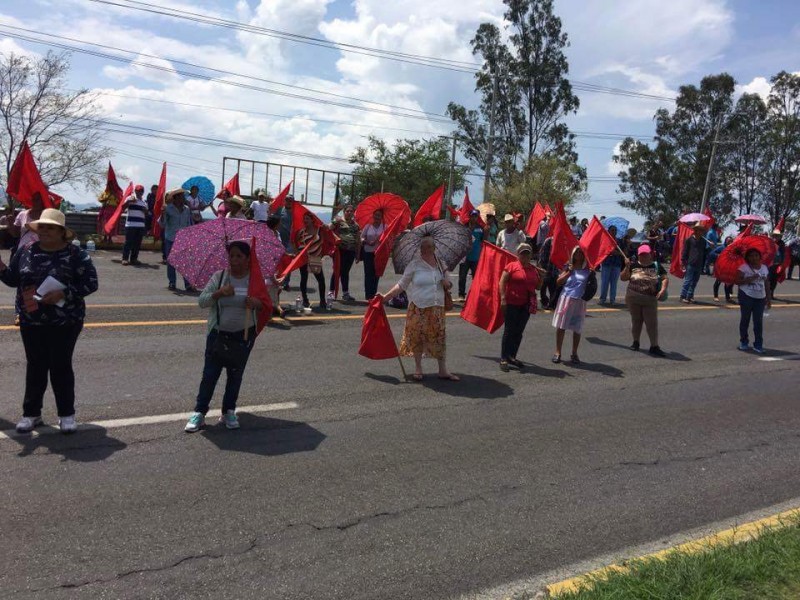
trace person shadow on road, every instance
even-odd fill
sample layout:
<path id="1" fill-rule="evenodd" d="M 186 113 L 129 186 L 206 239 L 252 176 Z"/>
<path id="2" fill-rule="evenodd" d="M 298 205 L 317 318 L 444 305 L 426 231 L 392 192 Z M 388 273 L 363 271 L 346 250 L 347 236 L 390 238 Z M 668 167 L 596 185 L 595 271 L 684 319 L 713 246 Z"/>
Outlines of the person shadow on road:
<path id="1" fill-rule="evenodd" d="M 21 457 L 52 454 L 60 455 L 64 461 L 88 462 L 103 461 L 116 452 L 125 448 L 127 444 L 116 438 L 109 436 L 107 430 L 98 426 L 84 424 L 80 425 L 77 433 L 69 435 L 63 435 L 56 427 L 48 426 L 37 427 L 34 433 L 16 433 L 14 424 L 0 418 L 0 431 L 7 435 L 8 439 L 0 440 L 0 446 L 11 443 L 17 444 L 19 448 L 17 455 Z"/>

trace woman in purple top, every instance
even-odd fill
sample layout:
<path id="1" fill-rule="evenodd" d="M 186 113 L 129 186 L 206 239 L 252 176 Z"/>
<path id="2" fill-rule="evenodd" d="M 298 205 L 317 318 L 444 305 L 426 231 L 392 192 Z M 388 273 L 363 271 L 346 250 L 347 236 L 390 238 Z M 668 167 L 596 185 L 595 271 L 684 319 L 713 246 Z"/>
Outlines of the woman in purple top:
<path id="1" fill-rule="evenodd" d="M 562 344 L 567 330 L 573 331 L 571 362 L 576 365 L 580 362 L 577 353 L 587 309 L 587 302 L 582 298 L 591 273 L 582 249 L 577 246 L 573 250 L 570 260 L 566 268 L 559 276 L 557 282 L 559 286 L 563 286 L 553 317 L 552 324 L 557 330 L 556 335 L 556 351 L 552 359 L 552 363 L 561 363 Z"/>

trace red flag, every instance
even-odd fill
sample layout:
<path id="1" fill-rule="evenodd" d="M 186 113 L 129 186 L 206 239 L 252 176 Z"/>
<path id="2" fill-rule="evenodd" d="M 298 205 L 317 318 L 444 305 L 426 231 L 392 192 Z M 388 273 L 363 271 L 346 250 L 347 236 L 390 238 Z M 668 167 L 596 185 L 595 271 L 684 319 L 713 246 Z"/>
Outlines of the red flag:
<path id="1" fill-rule="evenodd" d="M 781 217 L 781 218 L 775 228 L 775 230 L 776 230 L 782 233 L 785 226 L 785 217 Z"/>
<path id="2" fill-rule="evenodd" d="M 262 304 L 262 308 L 258 313 L 256 321 L 256 335 L 260 334 L 264 327 L 270 319 L 273 311 L 273 306 L 257 256 L 256 247 L 256 239 L 254 236 L 251 241 L 250 270 L 247 294 L 248 297 L 260 300 Z"/>
<path id="3" fill-rule="evenodd" d="M 239 176 L 237 172 L 223 187 L 220 191 L 216 196 L 216 198 L 223 198 L 223 194 L 227 191 L 230 196 L 236 196 L 240 195 Z"/>
<path id="4" fill-rule="evenodd" d="M 289 194 L 289 192 L 293 183 L 292 179 L 285 187 L 274 199 L 270 204 L 270 212 L 274 213 L 285 206 L 285 202 L 286 198 Z M 300 203 L 295 203 L 296 205 Z"/>
<path id="5" fill-rule="evenodd" d="M 469 197 L 468 188 L 465 188 L 465 196 L 459 211 L 460 219 L 459 219 L 462 224 L 467 224 L 469 221 L 470 215 L 475 209 L 471 202 Z M 478 215 L 478 224 L 481 228 L 485 228 L 486 224 L 482 217 Z"/>
<path id="6" fill-rule="evenodd" d="M 552 239 L 553 237 L 550 258 L 551 263 L 560 269 L 569 262 L 572 253 L 575 247 L 578 246 L 578 241 L 571 229 L 567 220 L 562 202 L 556 204 L 556 212 L 551 225 Z"/>
<path id="7" fill-rule="evenodd" d="M 128 198 L 134 191 L 134 185 L 131 181 L 124 192 L 122 192 L 122 200 L 118 201 L 115 211 L 110 219 L 106 223 L 104 227 L 104 231 L 107 236 L 112 235 L 112 232 L 116 230 L 117 224 L 123 211 L 124 205 L 124 200 Z"/>
<path id="8" fill-rule="evenodd" d="M 552 217 L 553 213 L 552 209 L 550 208 L 549 204 L 545 203 L 544 206 L 545 214 L 548 216 Z"/>
<path id="9" fill-rule="evenodd" d="M 530 237 L 535 239 L 538 233 L 539 226 L 546 215 L 546 211 L 539 201 L 536 203 L 530 215 L 525 228 L 525 233 Z"/>
<path id="10" fill-rule="evenodd" d="M 60 208 L 63 198 L 59 195 L 53 192 L 48 190 L 48 195 L 51 203 L 54 208 Z"/>
<path id="11" fill-rule="evenodd" d="M 289 261 L 279 273 L 277 279 L 282 280 L 292 272 L 307 264 L 308 260 L 307 256 L 308 252 L 308 245 L 293 258 Z M 279 264 L 279 270 L 282 265 Z"/>
<path id="12" fill-rule="evenodd" d="M 393 245 L 397 237 L 404 229 L 402 220 L 403 215 L 399 213 L 394 219 L 390 225 L 386 228 L 380 238 L 374 254 L 375 270 L 376 277 L 382 277 L 385 271 Z"/>
<path id="13" fill-rule="evenodd" d="M 399 352 L 384 309 L 382 296 L 378 294 L 370 300 L 363 322 L 361 337 L 361 343 L 357 354 L 373 360 L 381 360 L 399 357 Z"/>
<path id="14" fill-rule="evenodd" d="M 460 211 L 458 211 L 452 206 L 448 204 L 446 207 L 445 207 L 455 222 L 461 222 L 461 216 Z"/>
<path id="15" fill-rule="evenodd" d="M 716 223 L 716 219 L 714 218 L 709 206 L 707 206 L 705 210 L 703 212 L 704 215 L 708 216 L 710 220 L 706 224 L 709 230 L 710 229 L 714 227 Z"/>
<path id="16" fill-rule="evenodd" d="M 54 204 L 37 168 L 32 153 L 25 139 L 16 157 L 8 178 L 8 184 L 6 190 L 7 194 L 28 208 L 32 208 L 32 199 L 36 192 L 40 194 L 44 208 L 53 208 Z"/>
<path id="17" fill-rule="evenodd" d="M 692 227 L 685 223 L 679 222 L 673 246 L 670 268 L 670 273 L 679 279 L 685 277 L 685 270 L 681 263 L 682 252 L 684 243 L 693 233 Z"/>
<path id="18" fill-rule="evenodd" d="M 109 160 L 107 175 L 107 183 L 105 191 L 111 193 L 116 197 L 118 202 L 124 200 L 123 190 L 119 185 L 112 165 Z"/>
<path id="19" fill-rule="evenodd" d="M 164 161 L 157 189 L 153 212 L 153 217 L 152 234 L 155 240 L 160 239 L 161 233 L 161 227 L 159 222 L 164 206 L 166 190 L 167 167 L 167 163 Z"/>
<path id="20" fill-rule="evenodd" d="M 591 269 L 596 269 L 617 247 L 616 241 L 612 236 L 594 215 L 592 220 L 580 239 L 579 244 L 583 251 L 589 265 Z"/>
<path id="21" fill-rule="evenodd" d="M 413 226 L 416 227 L 422 224 L 425 218 L 429 217 L 435 220 L 440 219 L 444 195 L 445 186 L 442 185 L 421 205 L 414 217 Z"/>
<path id="22" fill-rule="evenodd" d="M 515 255 L 487 242 L 483 242 L 479 261 L 470 291 L 461 313 L 463 319 L 491 333 L 496 331 L 504 324 L 504 316 L 501 309 L 500 300 L 499 281 L 504 268 L 511 262 L 517 259 Z"/>

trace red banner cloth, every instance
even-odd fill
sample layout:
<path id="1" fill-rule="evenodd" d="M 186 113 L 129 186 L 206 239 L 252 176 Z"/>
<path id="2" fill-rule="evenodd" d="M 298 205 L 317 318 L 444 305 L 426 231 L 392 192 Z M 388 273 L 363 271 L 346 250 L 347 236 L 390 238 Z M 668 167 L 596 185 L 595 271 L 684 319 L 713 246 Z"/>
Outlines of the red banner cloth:
<path id="1" fill-rule="evenodd" d="M 237 172 L 223 187 L 216 196 L 216 198 L 223 198 L 225 191 L 231 196 L 240 195 L 239 176 Z"/>
<path id="2" fill-rule="evenodd" d="M 413 226 L 416 227 L 422 224 L 425 218 L 429 217 L 435 220 L 440 219 L 444 195 L 445 186 L 442 185 L 421 205 L 414 217 L 413 222 Z"/>
<path id="3" fill-rule="evenodd" d="M 161 239 L 161 227 L 159 223 L 159 220 L 164 209 L 165 196 L 166 192 L 167 164 L 165 161 L 162 166 L 162 171 L 160 176 L 155 199 L 153 213 L 153 217 L 152 234 L 155 240 Z"/>
<path id="4" fill-rule="evenodd" d="M 676 277 L 681 278 L 685 277 L 685 270 L 681 263 L 682 252 L 685 241 L 691 236 L 693 231 L 691 226 L 685 223 L 679 222 L 673 246 L 670 268 L 670 273 Z"/>
<path id="5" fill-rule="evenodd" d="M 711 208 L 707 206 L 705 210 L 703 212 L 704 215 L 708 216 L 710 220 L 707 224 L 709 230 L 710 229 L 714 227 L 716 223 L 716 219 L 714 218 L 712 213 L 710 209 Z"/>
<path id="6" fill-rule="evenodd" d="M 540 224 L 547 214 L 540 202 L 537 201 L 526 223 L 525 232 L 528 236 L 535 239 L 537 236 Z"/>
<path id="7" fill-rule="evenodd" d="M 603 261 L 607 257 L 618 247 L 616 241 L 612 236 L 594 215 L 592 220 L 580 239 L 579 244 L 583 251 L 589 265 L 591 269 L 597 269 Z"/>
<path id="8" fill-rule="evenodd" d="M 490 333 L 497 331 L 504 323 L 504 316 L 501 309 L 499 283 L 503 269 L 511 262 L 517 259 L 515 255 L 487 242 L 483 242 L 481 254 L 476 271 L 467 299 L 461 312 L 461 317 L 465 320 Z"/>
<path id="9" fill-rule="evenodd" d="M 404 229 L 402 215 L 398 215 L 384 231 L 380 238 L 374 254 L 375 270 L 376 277 L 382 277 L 385 271 L 395 241 L 397 237 Z"/>
<path id="10" fill-rule="evenodd" d="M 302 251 L 288 261 L 279 272 L 278 279 L 282 280 L 292 272 L 307 264 L 308 260 L 307 256 L 308 252 L 308 245 Z M 279 263 L 278 267 L 280 270 L 284 262 L 283 258 Z M 288 255 L 284 255 L 284 259 L 290 256 Z"/>
<path id="11" fill-rule="evenodd" d="M 370 300 L 363 322 L 361 336 L 361 343 L 357 354 L 373 360 L 383 360 L 399 357 L 399 352 L 384 309 L 382 296 L 378 294 Z"/>
<path id="12" fill-rule="evenodd" d="M 32 208 L 32 198 L 36 193 L 40 194 L 44 208 L 54 208 L 55 206 L 37 168 L 27 141 L 23 141 L 22 145 L 16 157 L 8 178 L 8 184 L 6 190 L 8 195 L 28 208 Z"/>
<path id="13" fill-rule="evenodd" d="M 551 225 L 552 241 L 552 247 L 550 257 L 550 262 L 561 270 L 569 261 L 572 253 L 575 247 L 579 245 L 576 237 L 572 231 L 567 220 L 563 205 L 559 202 L 556 206 L 556 212 Z"/>
<path id="14" fill-rule="evenodd" d="M 270 204 L 270 212 L 274 213 L 285 206 L 285 201 L 293 183 L 292 179 L 281 191 L 273 200 Z M 298 203 L 295 203 L 296 206 Z"/>
<path id="15" fill-rule="evenodd" d="M 130 182 L 125 190 L 122 194 L 122 200 L 118 201 L 116 208 L 111 218 L 106 223 L 104 227 L 105 236 L 111 236 L 112 232 L 116 231 L 117 225 L 124 208 L 124 200 L 128 198 L 134 191 L 134 186 L 133 182 Z"/>
<path id="16" fill-rule="evenodd" d="M 257 298 L 262 304 L 262 308 L 258 312 L 256 320 L 256 335 L 260 334 L 263 329 L 270 319 L 273 311 L 273 306 L 257 256 L 256 245 L 257 240 L 254 236 L 251 240 L 250 269 L 247 296 L 250 298 Z"/>
<path id="17" fill-rule="evenodd" d="M 469 197 L 468 188 L 465 188 L 465 196 L 459 211 L 459 219 L 462 224 L 467 224 L 469 221 L 470 215 L 475 209 L 471 202 Z M 482 228 L 486 228 L 486 223 L 479 214 L 478 219 L 478 225 Z"/>

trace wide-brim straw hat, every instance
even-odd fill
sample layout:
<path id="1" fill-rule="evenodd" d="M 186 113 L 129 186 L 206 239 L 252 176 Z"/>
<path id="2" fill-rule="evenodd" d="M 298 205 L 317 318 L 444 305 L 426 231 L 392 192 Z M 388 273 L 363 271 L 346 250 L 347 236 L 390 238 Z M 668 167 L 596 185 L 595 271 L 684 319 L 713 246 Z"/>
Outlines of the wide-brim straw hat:
<path id="1" fill-rule="evenodd" d="M 60 210 L 49 208 L 43 210 L 39 219 L 31 222 L 27 225 L 33 232 L 38 232 L 38 226 L 41 224 L 55 225 L 64 229 L 66 237 L 69 240 L 74 239 L 75 235 L 74 231 L 66 227 L 66 217 Z"/>
<path id="2" fill-rule="evenodd" d="M 234 195 L 226 199 L 226 201 L 235 203 L 239 205 L 240 207 L 244 207 L 245 205 L 245 200 L 241 197 L 237 195 Z"/>
<path id="3" fill-rule="evenodd" d="M 170 200 L 174 198 L 174 196 L 182 194 L 187 194 L 188 192 L 189 191 L 183 188 L 177 188 L 166 192 L 165 197 L 165 199 Z"/>

